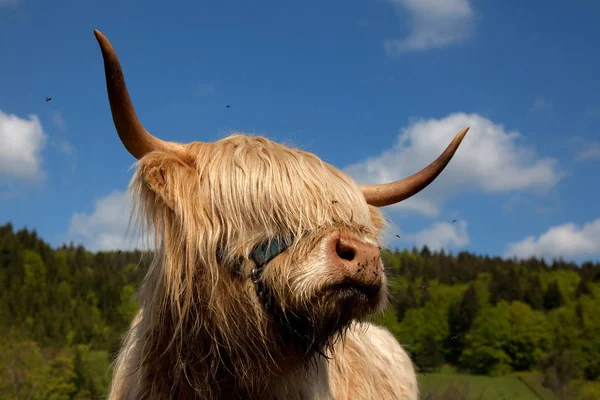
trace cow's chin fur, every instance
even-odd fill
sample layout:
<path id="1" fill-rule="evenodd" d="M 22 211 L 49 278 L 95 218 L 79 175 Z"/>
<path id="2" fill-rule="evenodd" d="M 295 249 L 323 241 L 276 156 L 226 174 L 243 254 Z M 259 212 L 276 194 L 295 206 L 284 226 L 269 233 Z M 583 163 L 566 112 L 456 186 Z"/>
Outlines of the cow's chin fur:
<path id="1" fill-rule="evenodd" d="M 305 363 L 314 360 L 314 354 L 318 353 L 324 356 L 331 350 L 336 341 L 341 339 L 353 322 L 360 321 L 365 321 L 368 317 L 382 308 L 386 293 L 385 285 L 377 294 L 368 294 L 356 288 L 337 285 L 328 286 L 320 290 L 307 301 L 300 306 L 289 305 L 284 309 L 275 293 L 266 283 L 257 287 L 258 296 L 274 324 L 274 329 L 277 333 L 278 344 L 282 350 L 293 350 Z"/>

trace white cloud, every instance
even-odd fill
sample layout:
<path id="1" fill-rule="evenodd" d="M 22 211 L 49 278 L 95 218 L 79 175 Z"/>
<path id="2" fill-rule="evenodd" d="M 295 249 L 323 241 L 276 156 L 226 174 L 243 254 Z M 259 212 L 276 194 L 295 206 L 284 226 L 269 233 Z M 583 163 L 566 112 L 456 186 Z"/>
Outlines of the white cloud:
<path id="1" fill-rule="evenodd" d="M 537 111 L 545 109 L 549 109 L 552 108 L 552 104 L 546 99 L 543 97 L 537 97 L 533 102 L 530 110 L 533 111 Z"/>
<path id="2" fill-rule="evenodd" d="M 543 192 L 555 185 L 562 175 L 557 169 L 557 159 L 536 157 L 535 152 L 518 144 L 521 135 L 515 131 L 507 132 L 502 125 L 497 124 L 477 114 L 454 113 L 442 119 L 417 120 L 403 129 L 395 146 L 379 155 L 353 165 L 348 166 L 345 170 L 359 182 L 368 184 L 389 182 L 404 178 L 422 169 L 439 156 L 458 132 L 467 126 L 471 128 L 450 163 L 433 183 L 415 196 L 389 207 L 394 209 L 416 212 L 426 216 L 434 217 L 438 215 L 441 206 L 446 198 L 460 191 L 495 193 L 502 193 L 527 190 Z"/>
<path id="3" fill-rule="evenodd" d="M 139 235 L 135 234 L 133 221 L 128 235 L 127 231 L 131 209 L 131 196 L 121 191 L 114 191 L 110 194 L 96 201 L 94 210 L 91 214 L 81 213 L 76 213 L 72 215 L 68 232 L 70 239 L 83 243 L 85 247 L 92 251 L 107 250 L 118 250 L 145 249 L 149 247 L 146 242 Z"/>
<path id="4" fill-rule="evenodd" d="M 600 159 L 600 142 L 587 140 L 585 137 L 578 136 L 574 136 L 569 138 L 570 143 L 577 147 L 578 151 L 575 157 L 575 161 L 581 161 L 596 160 Z"/>
<path id="5" fill-rule="evenodd" d="M 54 123 L 61 132 L 66 132 L 66 124 L 62 115 L 60 112 L 53 112 L 52 117 L 52 119 Z"/>
<path id="6" fill-rule="evenodd" d="M 464 221 L 457 221 L 456 223 L 442 222 L 438 222 L 427 228 L 416 233 L 406 235 L 406 240 L 414 243 L 419 249 L 426 245 L 433 251 L 447 250 L 451 248 L 458 248 L 463 247 L 469 244 L 469 236 L 467 232 L 467 223 Z"/>
<path id="7" fill-rule="evenodd" d="M 505 254 L 506 257 L 514 257 L 526 259 L 532 256 L 543 257 L 549 260 L 553 258 L 590 257 L 588 256 L 600 255 L 600 218 L 585 224 L 580 229 L 575 223 L 568 223 L 561 225 L 552 227 L 538 237 L 533 236 L 529 236 L 518 242 L 508 244 Z"/>
<path id="8" fill-rule="evenodd" d="M 400 248 L 408 246 L 415 246 L 420 249 L 426 244 L 431 251 L 447 250 L 454 249 L 463 247 L 469 244 L 469 236 L 467 230 L 467 222 L 461 220 L 454 223 L 446 222 L 436 222 L 429 227 L 420 231 L 413 233 L 403 233 L 395 223 L 390 223 L 384 233 L 382 240 L 385 245 L 391 249 Z"/>
<path id="9" fill-rule="evenodd" d="M 586 149 L 580 152 L 576 157 L 577 161 L 591 160 L 595 160 L 600 159 L 600 143 L 596 142 L 594 143 L 589 143 Z"/>
<path id="10" fill-rule="evenodd" d="M 476 15 L 471 6 L 469 0 L 388 0 L 400 11 L 409 11 L 411 31 L 409 35 L 403 38 L 384 41 L 384 50 L 391 55 L 399 55 L 407 52 L 438 48 L 452 44 L 459 43 L 469 38 L 474 29 Z"/>
<path id="11" fill-rule="evenodd" d="M 36 115 L 31 115 L 26 119 L 22 119 L 15 115 L 7 114 L 0 110 L 0 178 L 14 179 L 28 181 L 41 181 L 46 175 L 41 166 L 41 152 L 47 141 L 47 136 L 44 132 L 41 123 Z"/>

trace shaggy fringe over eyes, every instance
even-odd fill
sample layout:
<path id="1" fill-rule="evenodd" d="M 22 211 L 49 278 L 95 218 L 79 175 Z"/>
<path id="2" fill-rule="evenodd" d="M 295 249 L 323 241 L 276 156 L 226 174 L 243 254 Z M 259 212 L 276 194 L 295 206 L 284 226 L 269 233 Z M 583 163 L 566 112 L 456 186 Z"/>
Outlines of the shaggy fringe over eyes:
<path id="1" fill-rule="evenodd" d="M 201 356 L 218 355 L 223 346 L 239 353 L 237 376 L 255 379 L 261 372 L 244 370 L 255 357 L 269 357 L 268 316 L 256 300 L 252 283 L 240 278 L 223 266 L 239 263 L 241 276 L 247 276 L 252 267 L 251 254 L 257 245 L 274 238 L 281 238 L 291 246 L 311 242 L 325 229 L 338 226 L 372 235 L 379 234 L 385 223 L 380 211 L 367 205 L 360 189 L 349 176 L 324 162 L 313 154 L 281 145 L 264 138 L 238 134 L 213 143 L 191 143 L 185 146 L 191 162 L 177 159 L 175 155 L 162 152 L 150 152 L 138 162 L 129 190 L 134 193 L 133 214 L 143 234 L 154 232 L 155 259 L 146 276 L 140 295 L 140 305 L 152 313 L 144 314 L 142 331 L 146 331 L 144 361 L 151 364 L 159 347 L 164 355 L 174 344 L 179 354 L 183 354 L 194 334 L 210 336 L 213 347 Z M 304 244 L 298 250 L 306 257 L 309 251 Z M 156 190 L 155 180 L 160 181 L 161 190 Z M 184 369 L 184 379 L 193 380 Z M 201 383 L 188 382 L 198 387 Z M 169 345 L 160 342 L 169 339 Z"/>
<path id="2" fill-rule="evenodd" d="M 224 263 L 233 263 L 241 257 L 248 259 L 255 246 L 278 236 L 292 246 L 311 233 L 334 225 L 361 226 L 375 231 L 383 228 L 385 221 L 379 212 L 373 212 L 365 202 L 361 191 L 349 176 L 325 163 L 313 154 L 284 146 L 261 137 L 254 137 L 240 134 L 231 136 L 214 143 L 190 143 L 187 149 L 194 162 L 194 172 L 179 163 L 159 161 L 165 169 L 165 178 L 174 207 L 170 209 L 145 182 L 144 171 L 147 160 L 175 157 L 171 155 L 151 153 L 137 163 L 138 168 L 129 187 L 130 191 L 139 195 L 134 197 L 133 214 L 143 234 L 154 231 L 154 244 L 156 249 L 162 249 L 167 262 L 163 267 L 188 265 L 189 268 L 197 268 L 199 264 L 211 272 L 212 284 L 218 280 L 217 252 L 224 243 L 227 247 L 222 254 Z M 170 283 L 168 291 L 171 296 L 192 290 L 191 282 L 183 282 L 183 275 L 168 269 L 166 281 Z"/>

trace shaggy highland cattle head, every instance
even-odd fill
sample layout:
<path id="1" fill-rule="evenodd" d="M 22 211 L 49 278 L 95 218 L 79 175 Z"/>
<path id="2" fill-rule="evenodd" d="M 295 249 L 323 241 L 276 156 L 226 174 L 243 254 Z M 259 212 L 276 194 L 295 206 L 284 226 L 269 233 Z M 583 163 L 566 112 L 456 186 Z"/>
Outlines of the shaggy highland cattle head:
<path id="1" fill-rule="evenodd" d="M 285 368 L 283 360 L 307 360 L 317 352 L 323 352 L 353 321 L 363 320 L 383 308 L 386 302 L 386 279 L 381 259 L 379 238 L 386 223 L 379 207 L 397 203 L 419 192 L 438 176 L 453 156 L 468 129 L 461 131 L 437 160 L 421 171 L 400 181 L 379 185 L 359 185 L 350 176 L 308 152 L 286 146 L 264 138 L 237 134 L 212 143 L 195 142 L 186 144 L 163 141 L 150 134 L 139 121 L 130 100 L 119 61 L 111 44 L 99 31 L 94 31 L 103 55 L 108 95 L 114 123 L 123 145 L 139 161 L 131 186 L 144 227 L 154 229 L 156 237 L 156 256 L 140 291 L 140 306 L 145 312 L 138 332 L 144 347 L 141 364 L 180 365 L 180 370 L 170 380 L 199 379 L 198 369 L 208 361 L 214 376 L 226 368 L 238 381 L 255 380 L 273 371 L 247 370 L 257 365 L 279 370 Z M 155 371 L 157 380 L 167 371 Z"/>

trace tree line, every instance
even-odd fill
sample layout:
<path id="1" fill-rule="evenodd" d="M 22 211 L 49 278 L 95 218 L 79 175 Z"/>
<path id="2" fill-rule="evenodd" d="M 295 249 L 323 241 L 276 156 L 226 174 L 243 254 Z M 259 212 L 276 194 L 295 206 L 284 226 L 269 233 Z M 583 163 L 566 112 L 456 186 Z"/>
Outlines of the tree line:
<path id="1" fill-rule="evenodd" d="M 544 375 L 544 384 L 559 393 L 573 381 L 600 381 L 600 312 L 600 263 L 586 262 L 580 266 L 560 259 L 548 264 L 543 259 L 513 260 L 467 253 L 431 252 L 427 247 L 402 250 L 385 251 L 383 255 L 390 286 L 390 303 L 385 314 L 374 318 L 375 322 L 386 326 L 408 350 L 420 372 L 436 371 L 446 363 L 471 374 L 501 375 L 517 371 L 541 371 Z M 126 330 L 137 309 L 136 292 L 153 255 L 137 251 L 93 252 L 72 244 L 53 249 L 32 230 L 24 229 L 17 231 L 8 223 L 0 228 L 0 338 L 0 399 L 87 399 L 105 397 L 110 380 L 111 365 Z"/>

